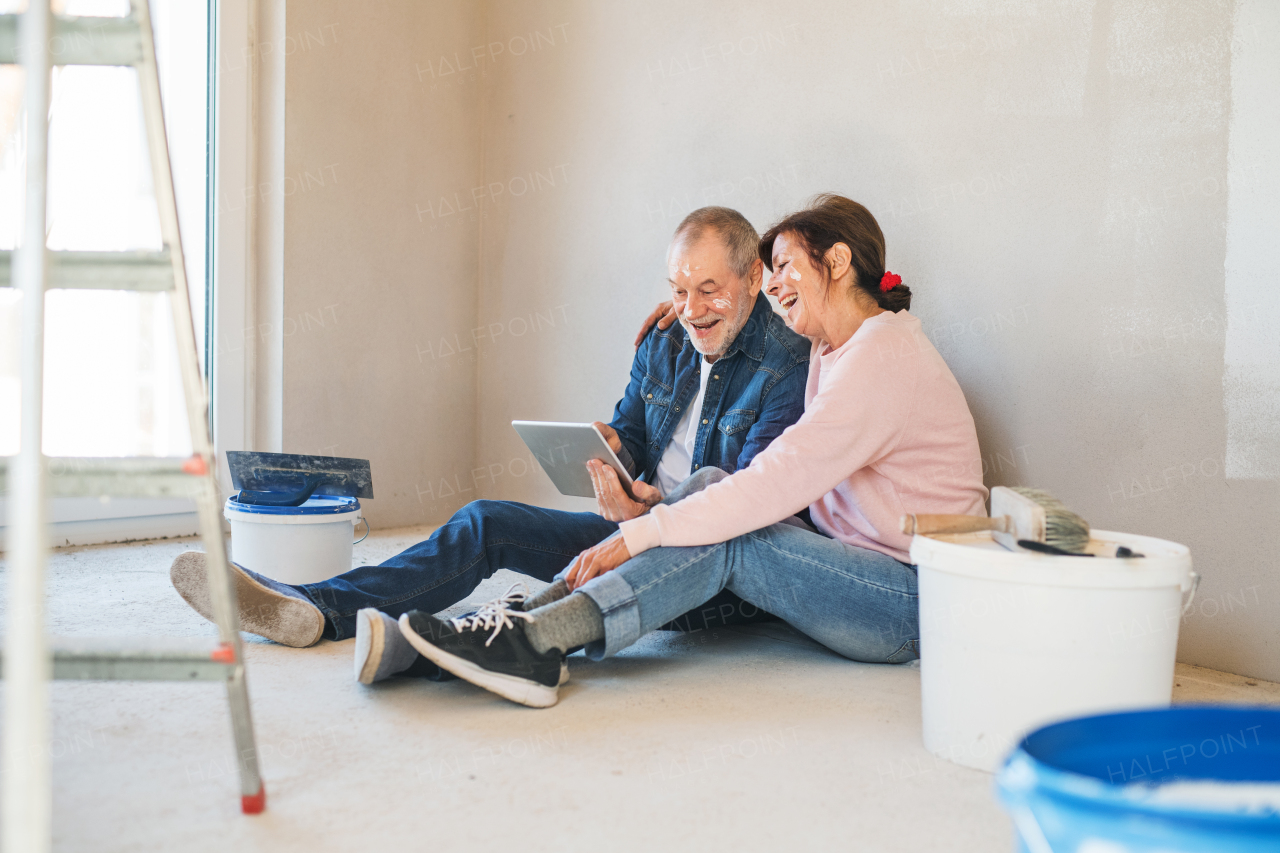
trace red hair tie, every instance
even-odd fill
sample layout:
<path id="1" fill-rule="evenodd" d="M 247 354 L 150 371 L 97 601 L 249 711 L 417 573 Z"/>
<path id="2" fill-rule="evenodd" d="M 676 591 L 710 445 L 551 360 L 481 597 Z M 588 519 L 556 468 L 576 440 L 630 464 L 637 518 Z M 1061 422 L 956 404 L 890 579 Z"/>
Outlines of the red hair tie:
<path id="1" fill-rule="evenodd" d="M 882 278 L 879 286 L 881 292 L 888 292 L 901 283 L 902 279 L 899 275 L 886 271 Z"/>

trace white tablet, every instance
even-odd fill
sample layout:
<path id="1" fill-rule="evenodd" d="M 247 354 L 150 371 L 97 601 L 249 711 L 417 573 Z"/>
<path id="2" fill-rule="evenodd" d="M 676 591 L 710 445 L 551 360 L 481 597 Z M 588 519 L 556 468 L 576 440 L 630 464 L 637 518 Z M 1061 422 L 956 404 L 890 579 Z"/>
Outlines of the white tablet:
<path id="1" fill-rule="evenodd" d="M 586 464 L 591 459 L 599 460 L 613 468 L 628 495 L 634 499 L 631 477 L 595 426 L 588 423 L 535 422 L 518 420 L 511 423 L 561 493 L 570 496 L 594 497 L 595 493 Z"/>

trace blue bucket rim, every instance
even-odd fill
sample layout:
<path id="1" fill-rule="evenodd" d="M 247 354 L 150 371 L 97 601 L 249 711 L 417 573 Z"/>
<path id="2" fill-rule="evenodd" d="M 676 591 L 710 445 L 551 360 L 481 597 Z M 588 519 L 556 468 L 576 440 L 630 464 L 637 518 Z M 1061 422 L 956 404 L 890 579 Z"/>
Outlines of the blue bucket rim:
<path id="1" fill-rule="evenodd" d="M 229 511 L 248 514 L 277 515 L 317 515 L 350 513 L 360 509 L 360 502 L 356 497 L 325 495 L 314 495 L 300 506 L 272 506 L 240 503 L 235 494 L 226 500 L 225 508 Z"/>
<path id="2" fill-rule="evenodd" d="M 1241 821 L 1280 828 L 1280 812 L 1245 812 L 1198 807 L 1193 803 L 1143 800 L 1126 796 L 1124 792 L 1142 783 L 1131 778 L 1119 783 L 1050 764 L 1034 755 L 1028 748 L 1037 737 L 1068 727 L 1120 718 L 1168 718 L 1172 716 L 1211 715 L 1240 718 L 1260 714 L 1272 717 L 1280 725 L 1280 708 L 1268 705 L 1189 705 L 1176 707 L 1117 712 L 1069 719 L 1046 725 L 1026 735 L 1004 763 L 995 780 L 999 796 L 1011 804 L 1023 800 L 1025 793 L 1034 790 L 1046 796 L 1086 803 L 1096 809 L 1170 819 L 1239 825 Z M 1195 781 L 1238 783 L 1280 784 L 1280 768 L 1275 779 L 1263 780 L 1232 779 L 1201 775 L 1171 774 L 1150 787 L 1168 782 Z M 1034 780 L 1033 786 L 1025 784 L 1028 779 Z"/>

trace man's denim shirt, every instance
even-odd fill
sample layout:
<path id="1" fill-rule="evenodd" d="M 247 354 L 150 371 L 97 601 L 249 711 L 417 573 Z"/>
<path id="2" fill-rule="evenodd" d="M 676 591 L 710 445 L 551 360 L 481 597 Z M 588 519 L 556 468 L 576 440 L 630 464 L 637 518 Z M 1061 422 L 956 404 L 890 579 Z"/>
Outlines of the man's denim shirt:
<path id="1" fill-rule="evenodd" d="M 748 321 L 725 353 L 706 369 L 712 370 L 702 405 L 691 471 L 711 465 L 730 473 L 748 466 L 753 458 L 803 413 L 810 347 L 809 340 L 791 331 L 763 294 L 759 294 Z M 679 322 L 665 330 L 651 329 L 635 354 L 627 388 L 610 424 L 619 435 L 623 448 L 618 458 L 633 475 L 653 484 L 658 464 L 681 418 L 698 393 L 702 360 Z"/>

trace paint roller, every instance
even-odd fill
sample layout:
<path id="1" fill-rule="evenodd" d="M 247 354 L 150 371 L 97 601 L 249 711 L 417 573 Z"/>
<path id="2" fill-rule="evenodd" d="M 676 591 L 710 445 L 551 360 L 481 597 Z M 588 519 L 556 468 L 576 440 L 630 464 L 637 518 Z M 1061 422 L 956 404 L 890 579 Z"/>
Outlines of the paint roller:
<path id="1" fill-rule="evenodd" d="M 1012 552 L 1021 548 L 1059 555 L 1093 556 L 1081 553 L 1090 540 L 1090 525 L 1049 493 L 1041 490 L 1021 487 L 994 487 L 991 491 L 991 516 L 987 517 L 965 515 L 915 514 L 902 516 L 902 532 L 911 535 L 922 535 L 990 531 L 996 542 Z M 1140 556 L 1131 553 L 1117 556 Z"/>

